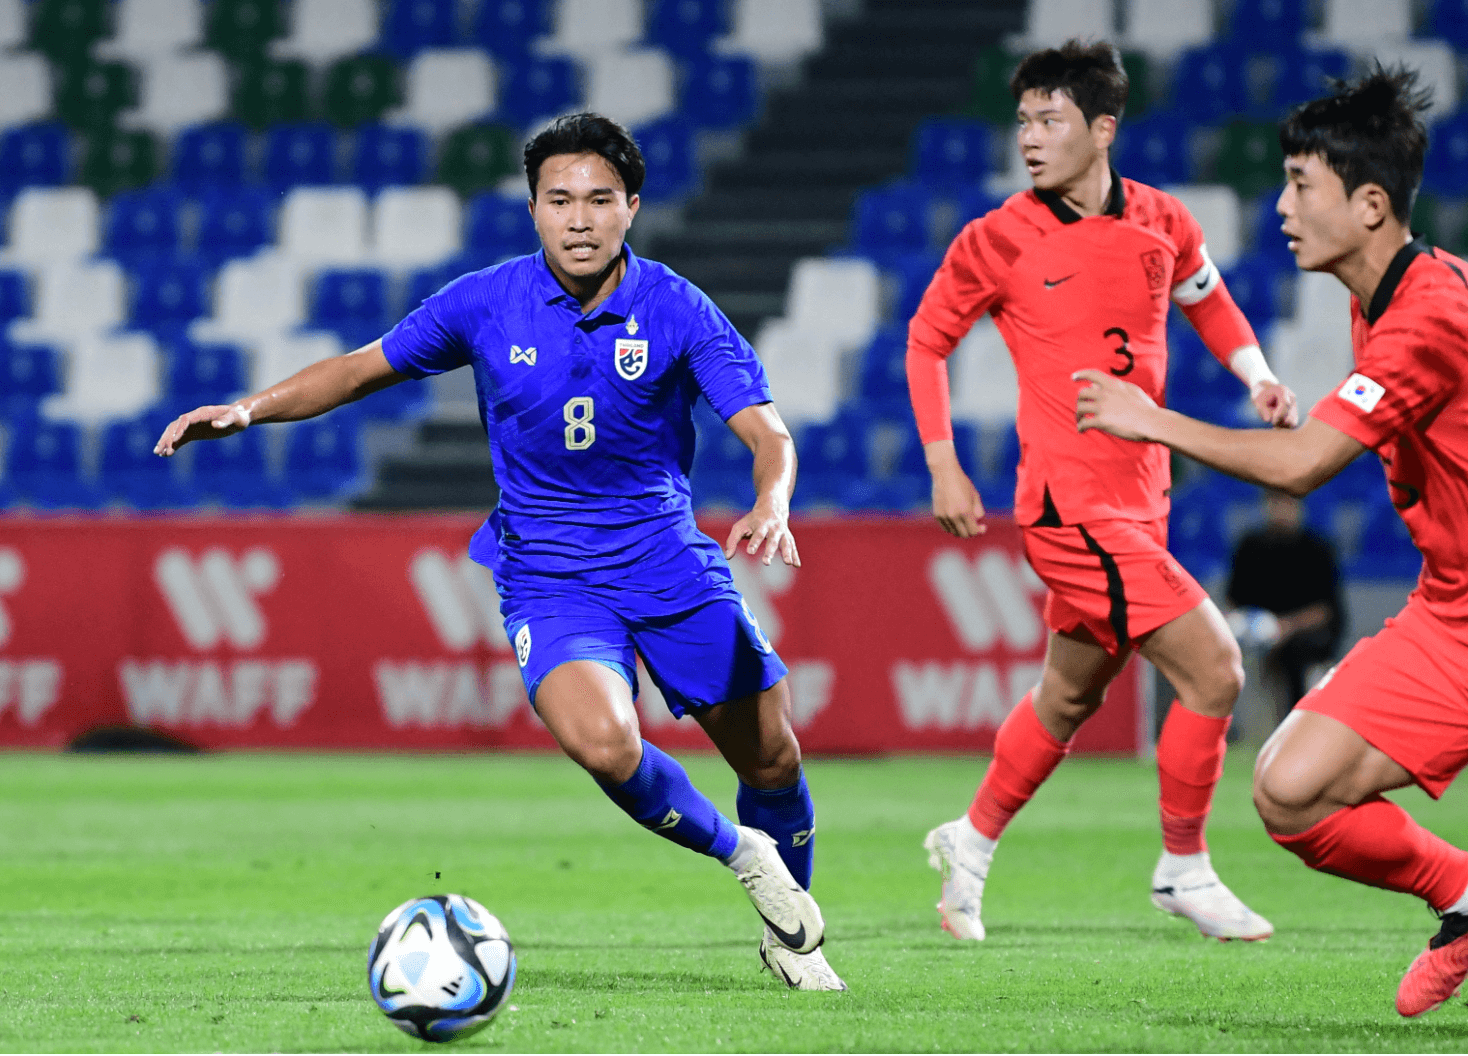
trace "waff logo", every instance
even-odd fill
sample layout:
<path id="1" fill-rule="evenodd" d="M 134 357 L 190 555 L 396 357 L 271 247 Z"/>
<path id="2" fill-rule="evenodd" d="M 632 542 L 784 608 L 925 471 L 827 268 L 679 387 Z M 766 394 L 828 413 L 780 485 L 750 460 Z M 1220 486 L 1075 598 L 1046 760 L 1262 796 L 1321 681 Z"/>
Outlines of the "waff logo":
<path id="1" fill-rule="evenodd" d="M 493 649 L 509 649 L 509 641 L 503 626 L 497 590 L 491 573 L 464 553 L 455 561 L 438 549 L 424 549 L 415 554 L 410 563 L 409 577 L 415 592 L 437 635 L 445 647 L 458 652 L 466 651 L 482 640 Z"/>
<path id="2" fill-rule="evenodd" d="M 29 658 L 13 659 L 0 657 L 0 715 L 13 706 L 15 715 L 22 726 L 34 726 L 59 698 L 63 672 L 60 664 L 52 658 Z M 25 564 L 19 551 L 4 546 L 0 551 L 0 599 L 18 592 L 25 580 Z M 15 624 L 5 606 L 0 603 L 0 649 L 4 648 L 13 636 Z"/>
<path id="3" fill-rule="evenodd" d="M 262 549 L 249 550 L 237 560 L 220 548 L 207 550 L 196 562 L 185 550 L 173 548 L 161 552 L 154 564 L 154 579 L 183 635 L 193 648 L 207 652 L 224 641 L 240 650 L 254 650 L 264 641 L 268 626 L 254 598 L 273 589 L 279 578 L 279 565 L 273 553 Z"/>

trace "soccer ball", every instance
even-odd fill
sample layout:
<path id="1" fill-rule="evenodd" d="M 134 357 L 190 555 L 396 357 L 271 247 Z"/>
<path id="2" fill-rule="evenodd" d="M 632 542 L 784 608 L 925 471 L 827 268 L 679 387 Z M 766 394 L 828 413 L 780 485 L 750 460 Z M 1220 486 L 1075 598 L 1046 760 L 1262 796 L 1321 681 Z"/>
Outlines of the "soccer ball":
<path id="1" fill-rule="evenodd" d="M 446 1042 L 469 1036 L 486 1026 L 506 1002 L 515 981 L 516 959 L 508 935 L 498 919 L 472 899 L 450 893 L 413 899 L 394 909 L 385 917 L 369 950 L 368 977 L 371 996 L 393 1024 L 410 1035 L 433 1042 Z"/>

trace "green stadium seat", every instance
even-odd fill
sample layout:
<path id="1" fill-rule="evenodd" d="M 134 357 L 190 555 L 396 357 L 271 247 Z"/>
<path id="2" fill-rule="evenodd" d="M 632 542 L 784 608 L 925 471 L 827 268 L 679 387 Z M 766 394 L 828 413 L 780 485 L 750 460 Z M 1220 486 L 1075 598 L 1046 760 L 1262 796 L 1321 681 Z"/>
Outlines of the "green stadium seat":
<path id="1" fill-rule="evenodd" d="M 305 64 L 299 60 L 255 62 L 244 66 L 239 71 L 234 99 L 234 115 L 241 123 L 260 131 L 273 124 L 303 121 L 309 116 L 307 85 L 308 70 Z"/>
<path id="2" fill-rule="evenodd" d="M 1150 109 L 1153 89 L 1153 80 L 1150 60 L 1145 53 L 1127 51 L 1122 54 L 1123 67 L 1128 77 L 1129 86 L 1126 115 L 1139 115 Z"/>
<path id="3" fill-rule="evenodd" d="M 969 100 L 963 111 L 968 115 L 1007 125 L 1014 120 L 1015 104 L 1009 88 L 1009 80 L 1020 58 L 997 45 L 982 50 L 974 62 Z"/>
<path id="4" fill-rule="evenodd" d="M 455 130 L 445 141 L 438 168 L 437 182 L 450 186 L 462 196 L 467 197 L 479 191 L 495 188 L 503 178 L 520 172 L 520 160 L 516 155 L 513 135 L 509 129 L 493 125 L 471 125 Z"/>
<path id="5" fill-rule="evenodd" d="M 46 55 L 55 62 L 70 65 L 84 58 L 95 41 L 108 34 L 107 12 L 109 5 L 108 0 L 37 0 L 29 46 Z"/>
<path id="6" fill-rule="evenodd" d="M 391 60 L 382 55 L 360 55 L 340 59 L 332 65 L 327 74 L 325 92 L 325 117 L 337 126 L 348 127 L 379 120 L 384 112 L 402 101 L 397 68 Z"/>
<path id="7" fill-rule="evenodd" d="M 121 63 L 84 60 L 56 67 L 55 104 L 57 116 L 71 128 L 81 131 L 91 131 L 113 127 L 119 111 L 135 105 L 137 100 L 136 78 L 132 69 Z"/>
<path id="8" fill-rule="evenodd" d="M 237 64 L 258 64 L 263 61 L 268 42 L 282 35 L 285 29 L 278 0 L 211 0 L 208 11 L 205 41 L 208 46 L 218 51 Z"/>
<path id="9" fill-rule="evenodd" d="M 157 145 L 150 133 L 100 130 L 88 137 L 78 182 L 92 188 L 99 196 L 106 197 L 121 191 L 142 187 L 152 182 L 159 175 L 159 161 Z"/>
<path id="10" fill-rule="evenodd" d="M 1414 234 L 1424 236 L 1429 245 L 1438 246 L 1457 255 L 1461 247 L 1461 231 L 1456 234 L 1449 231 L 1449 225 L 1445 223 L 1445 210 L 1437 197 L 1429 194 L 1419 194 L 1414 204 L 1410 227 Z"/>
<path id="11" fill-rule="evenodd" d="M 1232 187 L 1243 200 L 1251 199 L 1268 190 L 1281 188 L 1283 183 L 1283 155 L 1279 146 L 1277 126 L 1273 123 L 1234 122 L 1224 127 L 1215 173 L 1216 179 Z"/>

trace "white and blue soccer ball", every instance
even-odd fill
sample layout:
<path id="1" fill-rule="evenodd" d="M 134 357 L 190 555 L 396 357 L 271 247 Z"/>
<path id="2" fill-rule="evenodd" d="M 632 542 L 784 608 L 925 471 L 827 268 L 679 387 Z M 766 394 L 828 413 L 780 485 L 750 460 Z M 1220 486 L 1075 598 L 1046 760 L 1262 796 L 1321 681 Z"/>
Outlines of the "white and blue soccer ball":
<path id="1" fill-rule="evenodd" d="M 515 981 L 516 959 L 509 937 L 498 919 L 477 902 L 458 894 L 418 897 L 396 908 L 385 917 L 369 950 L 368 977 L 371 996 L 393 1024 L 410 1035 L 433 1042 L 449 1042 L 482 1030 L 505 1004 Z"/>

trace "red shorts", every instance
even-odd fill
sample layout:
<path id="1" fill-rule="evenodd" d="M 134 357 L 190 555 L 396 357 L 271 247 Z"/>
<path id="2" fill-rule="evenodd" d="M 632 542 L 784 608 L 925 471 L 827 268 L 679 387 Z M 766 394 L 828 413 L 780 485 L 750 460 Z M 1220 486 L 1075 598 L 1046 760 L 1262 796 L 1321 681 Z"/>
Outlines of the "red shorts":
<path id="1" fill-rule="evenodd" d="M 1022 533 L 1025 552 L 1031 566 L 1049 589 L 1044 610 L 1045 623 L 1052 632 L 1068 633 L 1083 625 L 1110 654 L 1117 655 L 1134 644 L 1136 639 L 1190 611 L 1208 597 L 1206 591 L 1166 551 L 1167 521 L 1163 519 L 1148 522 L 1113 520 L 1063 527 L 1024 527 Z"/>
<path id="2" fill-rule="evenodd" d="M 1440 797 L 1468 761 L 1468 641 L 1432 615 L 1414 597 L 1396 617 L 1387 619 L 1382 631 L 1359 642 L 1296 706 L 1339 720 L 1408 771 L 1419 786 L 1435 799 Z"/>

